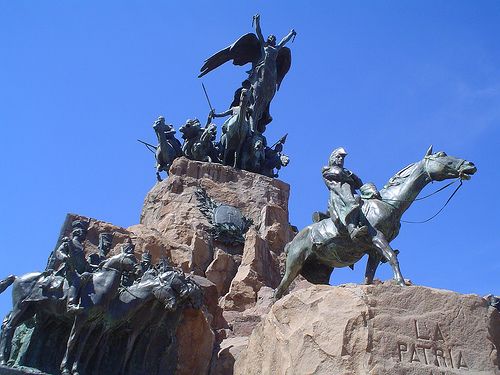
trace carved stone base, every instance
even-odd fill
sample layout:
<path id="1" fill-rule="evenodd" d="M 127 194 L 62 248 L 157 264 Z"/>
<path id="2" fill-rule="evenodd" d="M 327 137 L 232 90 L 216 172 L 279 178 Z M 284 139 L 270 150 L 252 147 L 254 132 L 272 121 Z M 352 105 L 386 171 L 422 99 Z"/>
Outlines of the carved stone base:
<path id="1" fill-rule="evenodd" d="M 347 285 L 343 287 L 315 286 L 292 293 L 275 304 L 268 315 L 252 333 L 248 345 L 235 362 L 235 374 L 341 374 L 404 375 L 500 374 L 499 362 L 500 336 L 500 312 L 488 306 L 485 300 L 475 295 L 463 295 L 448 291 L 416 286 L 402 287 L 386 284 L 372 286 Z"/>

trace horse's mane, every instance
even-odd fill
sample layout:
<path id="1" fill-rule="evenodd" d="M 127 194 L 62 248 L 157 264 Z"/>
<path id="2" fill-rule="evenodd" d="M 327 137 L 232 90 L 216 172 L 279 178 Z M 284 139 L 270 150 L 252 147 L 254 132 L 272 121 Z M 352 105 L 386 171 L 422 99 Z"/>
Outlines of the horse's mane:
<path id="1" fill-rule="evenodd" d="M 401 184 L 407 177 L 411 175 L 416 168 L 417 164 L 418 163 L 413 163 L 408 165 L 395 174 L 393 177 L 391 177 L 387 184 L 383 187 L 384 189 L 393 186 L 397 186 Z"/>

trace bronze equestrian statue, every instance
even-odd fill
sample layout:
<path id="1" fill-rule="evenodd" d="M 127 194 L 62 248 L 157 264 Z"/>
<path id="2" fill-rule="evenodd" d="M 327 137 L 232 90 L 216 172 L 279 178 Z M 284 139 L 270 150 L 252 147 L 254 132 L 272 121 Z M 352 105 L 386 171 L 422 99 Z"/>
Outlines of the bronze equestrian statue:
<path id="1" fill-rule="evenodd" d="M 365 284 L 372 284 L 378 264 L 383 260 L 388 261 L 392 268 L 395 281 L 400 285 L 405 285 L 396 254 L 389 244 L 399 233 L 401 217 L 425 186 L 431 182 L 454 178 L 469 179 L 477 170 L 472 162 L 450 156 L 443 152 L 432 153 L 432 145 L 422 160 L 407 166 L 393 176 L 380 192 L 380 199 L 376 194 L 372 194 L 360 204 L 360 215 L 359 222 L 352 222 L 353 228 L 367 227 L 365 239 L 355 236 L 351 237 L 347 229 L 348 236 L 339 229 L 339 222 L 337 218 L 327 217 L 302 229 L 291 242 L 285 246 L 286 260 L 286 271 L 274 295 L 277 300 L 286 292 L 291 282 L 300 274 L 313 283 L 328 284 L 330 274 L 334 268 L 351 266 L 362 258 L 365 254 L 369 255 L 365 275 Z M 341 224 L 349 225 L 349 221 Z"/>

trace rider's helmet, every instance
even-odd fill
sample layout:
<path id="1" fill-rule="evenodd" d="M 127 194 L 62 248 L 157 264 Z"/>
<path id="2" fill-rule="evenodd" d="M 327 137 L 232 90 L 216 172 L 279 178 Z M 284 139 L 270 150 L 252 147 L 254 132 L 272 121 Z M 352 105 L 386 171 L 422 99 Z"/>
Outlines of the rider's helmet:
<path id="1" fill-rule="evenodd" d="M 348 154 L 346 150 L 342 147 L 338 147 L 332 152 L 329 158 L 329 165 L 333 165 L 335 164 L 335 160 L 338 155 L 344 155 L 344 156 Z"/>

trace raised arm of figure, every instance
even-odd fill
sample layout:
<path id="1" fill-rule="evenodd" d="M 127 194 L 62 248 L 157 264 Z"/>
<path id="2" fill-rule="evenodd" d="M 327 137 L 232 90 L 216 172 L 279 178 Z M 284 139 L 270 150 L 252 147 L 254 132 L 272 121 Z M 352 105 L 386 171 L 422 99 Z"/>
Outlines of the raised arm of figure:
<path id="1" fill-rule="evenodd" d="M 296 31 L 293 29 L 279 42 L 278 46 L 279 48 L 284 47 L 286 43 L 290 41 L 291 39 L 297 35 Z"/>
<path id="2" fill-rule="evenodd" d="M 265 41 L 263 36 L 260 24 L 260 14 L 257 14 L 253 16 L 253 23 L 255 27 L 255 31 L 259 40 L 262 46 L 263 44 L 264 46 Z"/>
<path id="3" fill-rule="evenodd" d="M 221 117 L 225 117 L 233 114 L 233 110 L 232 108 L 220 113 L 215 113 L 213 110 L 212 117 L 216 118 Z"/>

